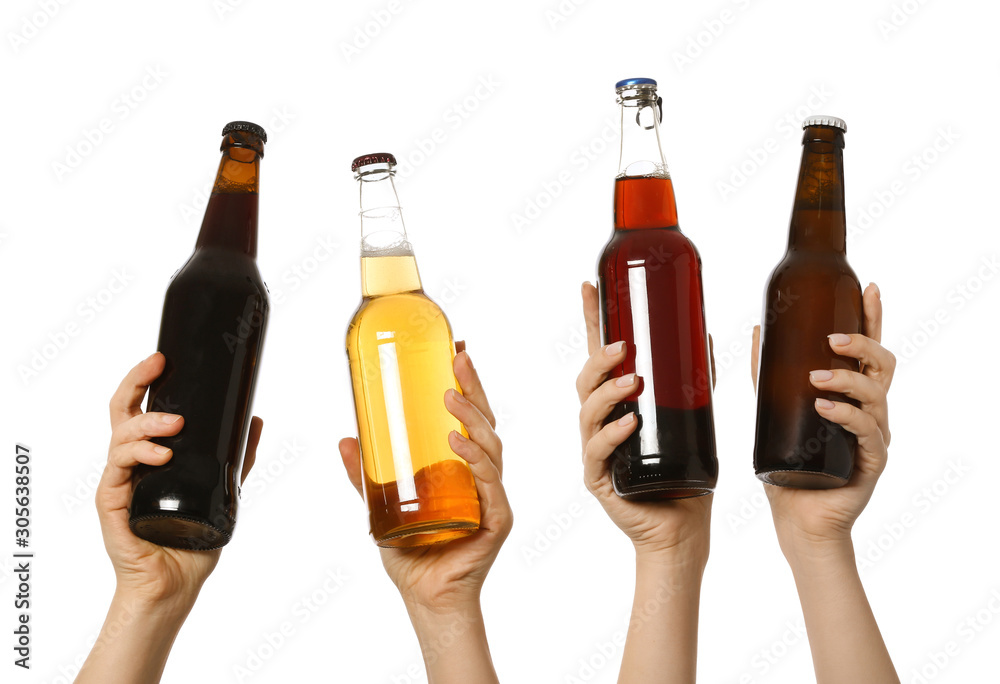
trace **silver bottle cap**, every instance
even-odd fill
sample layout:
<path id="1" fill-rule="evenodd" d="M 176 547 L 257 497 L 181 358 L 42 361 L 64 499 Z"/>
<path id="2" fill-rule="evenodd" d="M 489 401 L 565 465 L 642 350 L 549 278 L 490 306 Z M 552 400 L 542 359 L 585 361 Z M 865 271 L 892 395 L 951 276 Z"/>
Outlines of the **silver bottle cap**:
<path id="1" fill-rule="evenodd" d="M 846 133 L 847 129 L 845 121 L 839 118 L 825 115 L 817 115 L 807 118 L 802 125 L 803 129 L 810 126 L 828 126 L 838 128 Z"/>

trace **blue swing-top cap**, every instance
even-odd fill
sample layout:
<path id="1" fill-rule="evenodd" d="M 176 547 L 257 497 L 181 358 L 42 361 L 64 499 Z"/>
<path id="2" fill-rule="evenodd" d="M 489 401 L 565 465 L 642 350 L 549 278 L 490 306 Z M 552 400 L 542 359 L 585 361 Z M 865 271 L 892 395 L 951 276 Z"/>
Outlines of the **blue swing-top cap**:
<path id="1" fill-rule="evenodd" d="M 654 79 L 646 78 L 630 78 L 632 79 L 627 79 L 617 82 L 615 86 L 616 90 L 644 85 L 650 85 L 655 87 L 657 83 Z"/>

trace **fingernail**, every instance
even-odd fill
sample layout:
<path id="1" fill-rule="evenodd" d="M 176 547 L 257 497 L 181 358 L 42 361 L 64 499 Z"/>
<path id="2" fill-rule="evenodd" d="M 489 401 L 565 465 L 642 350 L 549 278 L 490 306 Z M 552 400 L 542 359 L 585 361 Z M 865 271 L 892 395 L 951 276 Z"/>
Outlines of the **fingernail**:
<path id="1" fill-rule="evenodd" d="M 815 400 L 815 404 L 818 408 L 830 410 L 834 408 L 835 406 L 834 402 L 828 400 L 823 398 L 818 398 Z"/>
<path id="2" fill-rule="evenodd" d="M 466 437 L 459 432 L 454 430 L 450 433 L 453 435 L 461 442 L 464 443 L 470 441 Z"/>
<path id="3" fill-rule="evenodd" d="M 470 368 L 471 369 L 475 369 L 475 368 L 472 361 L 471 362 L 471 357 L 467 351 L 465 351 L 467 361 Z"/>
<path id="4" fill-rule="evenodd" d="M 636 376 L 636 373 L 631 373 L 618 378 L 614 383 L 619 387 L 628 387 L 634 384 Z"/>
<path id="5" fill-rule="evenodd" d="M 816 381 L 827 381 L 833 378 L 833 373 L 829 370 L 815 370 L 810 372 L 810 376 L 811 380 Z"/>
<path id="6" fill-rule="evenodd" d="M 466 404 L 468 401 L 461 393 L 454 389 L 450 390 L 454 399 L 460 403 Z"/>
<path id="7" fill-rule="evenodd" d="M 161 446 L 158 445 L 154 447 L 154 451 L 158 454 L 162 455 L 168 453 L 171 449 Z"/>
<path id="8" fill-rule="evenodd" d="M 828 336 L 830 343 L 834 346 L 845 346 L 850 344 L 851 340 L 850 336 L 845 334 L 840 333 L 836 333 Z"/>
<path id="9" fill-rule="evenodd" d="M 608 345 L 605 349 L 605 354 L 613 356 L 618 354 L 623 351 L 625 345 L 625 341 L 621 341 Z"/>
<path id="10" fill-rule="evenodd" d="M 174 424 L 179 420 L 181 416 L 172 414 L 166 414 L 161 416 L 162 422 L 166 424 Z"/>
<path id="11" fill-rule="evenodd" d="M 155 356 L 158 352 L 154 352 L 148 356 L 144 361 L 144 362 L 149 360 Z"/>
<path id="12" fill-rule="evenodd" d="M 881 298 L 880 290 L 876 283 L 872 282 L 870 284 L 874 289 L 876 297 L 879 299 Z"/>
<path id="13" fill-rule="evenodd" d="M 626 426 L 631 424 L 634 420 L 634 412 L 630 412 L 620 419 L 619 418 L 618 425 L 621 426 Z"/>

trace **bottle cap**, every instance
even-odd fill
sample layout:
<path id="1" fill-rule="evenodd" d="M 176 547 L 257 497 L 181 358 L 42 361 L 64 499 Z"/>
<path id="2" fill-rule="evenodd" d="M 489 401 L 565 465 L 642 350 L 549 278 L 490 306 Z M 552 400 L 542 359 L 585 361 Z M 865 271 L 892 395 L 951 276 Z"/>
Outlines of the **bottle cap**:
<path id="1" fill-rule="evenodd" d="M 803 129 L 810 126 L 827 126 L 837 128 L 846 133 L 847 129 L 845 121 L 839 118 L 825 115 L 817 115 L 805 119 L 802 125 Z"/>
<path id="2" fill-rule="evenodd" d="M 225 125 L 222 131 L 222 135 L 224 136 L 233 131 L 246 131 L 254 134 L 261 138 L 262 142 L 267 143 L 267 135 L 263 127 L 248 121 L 234 121 Z"/>
<path id="3" fill-rule="evenodd" d="M 362 166 L 377 163 L 386 163 L 392 166 L 397 164 L 395 157 L 389 153 L 374 153 L 363 155 L 356 158 L 352 161 L 351 168 L 352 173 Z"/>
<path id="4" fill-rule="evenodd" d="M 626 89 L 641 87 L 656 87 L 657 83 L 654 79 L 646 78 L 632 78 L 619 81 L 615 86 L 617 92 Z"/>

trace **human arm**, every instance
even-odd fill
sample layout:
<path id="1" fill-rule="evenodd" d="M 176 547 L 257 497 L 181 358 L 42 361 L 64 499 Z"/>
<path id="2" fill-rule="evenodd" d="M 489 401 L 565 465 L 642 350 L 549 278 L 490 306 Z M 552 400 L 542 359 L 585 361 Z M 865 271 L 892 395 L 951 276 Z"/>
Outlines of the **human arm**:
<path id="1" fill-rule="evenodd" d="M 480 603 L 480 593 L 487 574 L 511 529 L 513 518 L 502 482 L 502 445 L 494 430 L 496 422 L 477 373 L 460 341 L 453 369 L 463 393 L 448 390 L 444 397 L 445 407 L 467 427 L 468 439 L 453 430 L 448 437 L 452 450 L 469 464 L 476 484 L 481 509 L 479 530 L 471 535 L 445 543 L 406 549 L 384 548 L 380 550 L 385 570 L 400 592 L 421 647 L 429 684 L 497 682 L 488 645 Z M 360 494 L 362 485 L 361 459 L 357 439 L 342 439 L 339 448 L 349 479 Z"/>
<path id="2" fill-rule="evenodd" d="M 695 682 L 696 671 L 698 614 L 702 576 L 708 559 L 712 495 L 671 501 L 637 502 L 621 498 L 614 492 L 608 460 L 616 448 L 636 429 L 637 421 L 632 413 L 604 426 L 606 419 L 616 405 L 634 391 L 637 378 L 633 375 L 608 380 L 610 371 L 622 362 L 627 352 L 624 341 L 601 347 L 598 318 L 598 292 L 592 285 L 586 282 L 581 290 L 587 331 L 589 357 L 577 380 L 577 391 L 581 402 L 580 425 L 583 453 L 585 484 L 612 520 L 632 541 L 636 556 L 636 581 L 633 605 L 619 678 L 619 684 L 642 684 Z"/>
<path id="3" fill-rule="evenodd" d="M 159 681 L 173 642 L 207 578 L 218 562 L 221 551 L 187 551 L 158 546 L 135 536 L 128 526 L 128 509 L 131 487 L 132 468 L 139 464 L 162 465 L 172 457 L 171 451 L 155 444 L 149 439 L 177 434 L 185 424 L 182 416 L 156 412 L 142 413 L 141 404 L 148 387 L 164 370 L 164 356 L 157 352 L 133 368 L 122 382 L 110 403 L 112 434 L 108 460 L 96 492 L 96 503 L 105 546 L 115 571 L 116 589 L 105 621 L 95 643 L 76 680 L 77 684 L 100 684 L 111 681 L 121 684 L 146 684 Z M 263 423 L 255 416 L 250 426 L 242 474 L 244 480 L 253 464 Z"/>
<path id="4" fill-rule="evenodd" d="M 854 523 L 867 504 L 886 465 L 890 437 L 886 396 L 895 367 L 895 357 L 881 346 L 882 307 L 878 287 L 870 283 L 863 296 L 866 334 L 843 335 L 832 331 L 829 344 L 836 353 L 860 360 L 862 371 L 815 369 L 810 375 L 811 384 L 819 389 L 840 392 L 859 402 L 859 406 L 817 398 L 815 406 L 821 416 L 844 427 L 858 438 L 853 475 L 844 487 L 826 490 L 804 490 L 764 485 L 769 500 L 779 545 L 792 571 L 803 612 L 818 684 L 866 682 L 890 683 L 899 681 L 863 587 L 856 563 L 851 533 Z M 759 329 L 755 327 L 752 354 L 752 377 L 756 387 Z"/>

